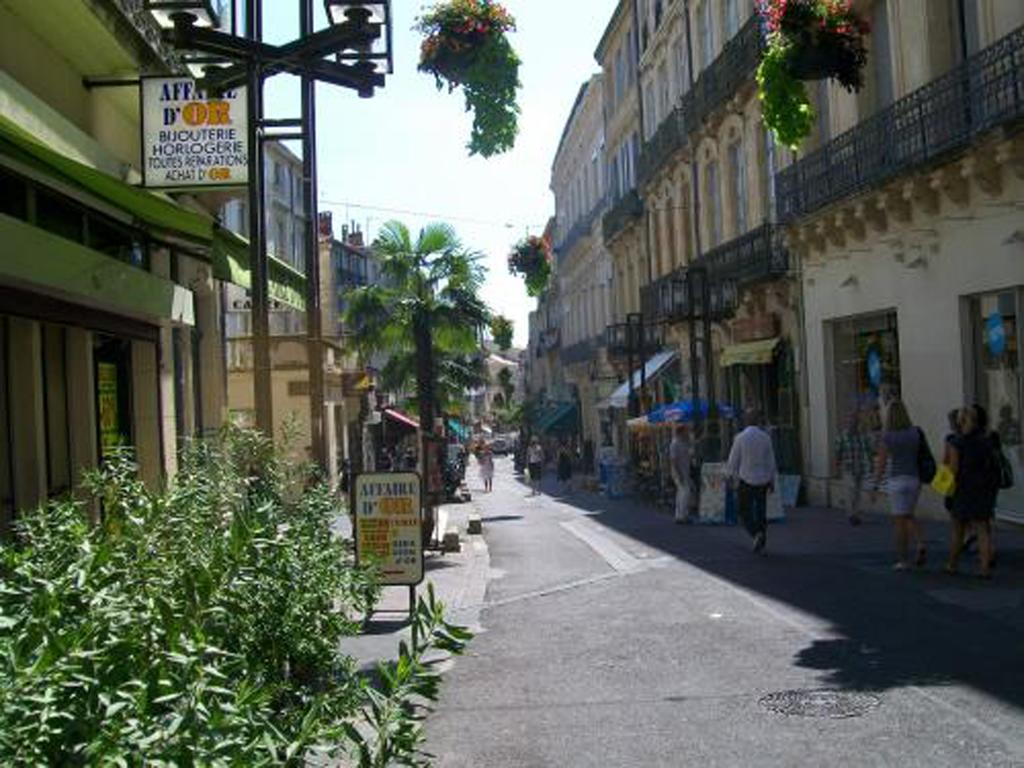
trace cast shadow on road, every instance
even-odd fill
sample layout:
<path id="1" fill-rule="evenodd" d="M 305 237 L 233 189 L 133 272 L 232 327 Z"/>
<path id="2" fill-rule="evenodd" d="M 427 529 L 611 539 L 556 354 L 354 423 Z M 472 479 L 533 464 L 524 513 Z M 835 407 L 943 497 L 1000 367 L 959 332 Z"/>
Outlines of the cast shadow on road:
<path id="1" fill-rule="evenodd" d="M 845 689 L 879 691 L 907 686 L 966 685 L 1024 710 L 1024 599 L 1024 539 L 1019 532 L 1000 531 L 998 572 L 993 583 L 984 583 L 967 576 L 952 577 L 939 572 L 945 556 L 945 525 L 930 526 L 931 563 L 924 572 L 894 573 L 889 568 L 893 554 L 888 522 L 878 519 L 858 528 L 850 527 L 840 512 L 799 510 L 789 515 L 786 523 L 770 527 L 768 556 L 754 556 L 742 531 L 737 528 L 674 525 L 671 516 L 637 501 L 610 500 L 596 494 L 578 493 L 557 497 L 601 525 L 661 551 L 747 591 L 824 619 L 838 639 L 813 639 L 795 655 L 794 665 L 819 671 L 823 686 Z M 978 609 L 992 589 L 1008 593 L 1010 607 L 999 614 Z M 937 596 L 951 594 L 959 597 L 940 601 Z"/>

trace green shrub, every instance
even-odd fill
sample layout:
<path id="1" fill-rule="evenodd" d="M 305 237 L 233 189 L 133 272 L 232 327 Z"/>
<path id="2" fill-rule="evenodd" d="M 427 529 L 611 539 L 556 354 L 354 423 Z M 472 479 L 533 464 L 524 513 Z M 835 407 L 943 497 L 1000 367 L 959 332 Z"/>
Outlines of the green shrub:
<path id="1" fill-rule="evenodd" d="M 280 462 L 269 443 L 252 433 L 229 429 L 220 439 L 190 447 L 172 487 L 158 494 L 146 491 L 129 459 L 115 460 L 87 480 L 86 486 L 105 511 L 101 525 L 90 525 L 83 504 L 65 500 L 20 518 L 15 541 L 0 548 L 0 765 L 263 765 L 297 763 L 317 744 L 357 755 L 362 746 L 349 735 L 350 728 L 365 729 L 369 703 L 389 694 L 371 689 L 340 650 L 341 639 L 358 631 L 360 618 L 380 595 L 374 573 L 353 565 L 350 547 L 331 531 L 339 509 L 327 486 L 312 481 L 307 470 Z M 444 621 L 428 630 L 425 644 L 448 636 Z M 402 744 L 383 746 L 408 757 Z"/>

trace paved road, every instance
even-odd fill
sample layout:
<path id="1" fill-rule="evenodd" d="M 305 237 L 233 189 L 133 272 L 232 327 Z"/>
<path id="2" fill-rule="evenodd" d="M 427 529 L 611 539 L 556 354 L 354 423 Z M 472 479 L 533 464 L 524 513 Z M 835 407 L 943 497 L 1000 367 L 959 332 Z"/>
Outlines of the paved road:
<path id="1" fill-rule="evenodd" d="M 1002 532 L 998 576 L 992 583 L 940 574 L 943 528 L 931 530 L 934 562 L 922 573 L 892 573 L 888 528 L 881 518 L 854 530 L 834 511 L 800 511 L 771 530 L 767 557 L 754 556 L 739 529 L 675 526 L 667 515 L 624 502 L 610 502 L 593 495 L 529 498 L 506 459 L 498 463 L 493 495 L 474 489 L 489 546 L 491 575 L 480 620 L 484 630 L 445 677 L 442 702 L 427 724 L 428 746 L 440 767 L 713 766 L 797 765 L 1024 766 L 1024 539 Z M 771 700 L 821 711 L 835 706 L 853 714 L 843 718 L 780 714 L 768 708 L 765 697 L 788 691 L 825 691 Z"/>

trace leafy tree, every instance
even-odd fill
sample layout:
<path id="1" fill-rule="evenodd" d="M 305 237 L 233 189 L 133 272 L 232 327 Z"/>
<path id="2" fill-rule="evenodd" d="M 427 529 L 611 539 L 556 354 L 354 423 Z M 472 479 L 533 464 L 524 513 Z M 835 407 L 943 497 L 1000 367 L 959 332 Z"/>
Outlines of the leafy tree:
<path id="1" fill-rule="evenodd" d="M 514 329 L 513 322 L 506 317 L 500 315 L 496 315 L 492 318 L 490 328 L 492 337 L 499 350 L 506 351 L 511 348 L 513 341 Z"/>
<path id="2" fill-rule="evenodd" d="M 511 368 L 505 367 L 500 370 L 497 375 L 498 383 L 504 394 L 504 399 L 506 403 L 511 403 L 515 390 L 515 385 L 513 381 L 513 374 Z"/>
<path id="3" fill-rule="evenodd" d="M 429 429 L 440 404 L 438 395 L 451 392 L 474 375 L 470 358 L 479 352 L 481 334 L 491 321 L 490 311 L 478 295 L 486 273 L 480 255 L 464 247 L 452 227 L 442 223 L 429 224 L 413 239 L 408 228 L 402 222 L 390 221 L 383 226 L 373 247 L 381 262 L 381 280 L 376 284 L 351 290 L 344 322 L 354 331 L 356 346 L 363 355 L 381 352 L 391 356 L 385 373 L 393 381 L 415 381 L 419 416 L 424 429 Z M 431 529 L 432 520 L 428 520 L 427 533 Z"/>

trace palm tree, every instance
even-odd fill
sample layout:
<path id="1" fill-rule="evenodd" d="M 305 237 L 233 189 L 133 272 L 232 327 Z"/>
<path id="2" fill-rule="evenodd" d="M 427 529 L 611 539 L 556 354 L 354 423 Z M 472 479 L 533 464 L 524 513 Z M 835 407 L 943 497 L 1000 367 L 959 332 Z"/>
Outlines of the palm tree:
<path id="1" fill-rule="evenodd" d="M 383 226 L 374 244 L 374 252 L 380 260 L 381 278 L 377 284 L 358 288 L 351 292 L 344 322 L 354 334 L 357 349 L 364 355 L 382 352 L 390 357 L 384 372 L 385 381 L 394 387 L 415 380 L 420 421 L 425 434 L 431 433 L 440 390 L 445 395 L 473 379 L 473 372 L 479 370 L 473 358 L 479 350 L 482 331 L 490 323 L 490 312 L 478 295 L 486 273 L 480 255 L 464 247 L 452 227 L 446 224 L 431 224 L 420 231 L 415 242 L 405 224 L 392 220 Z"/>

